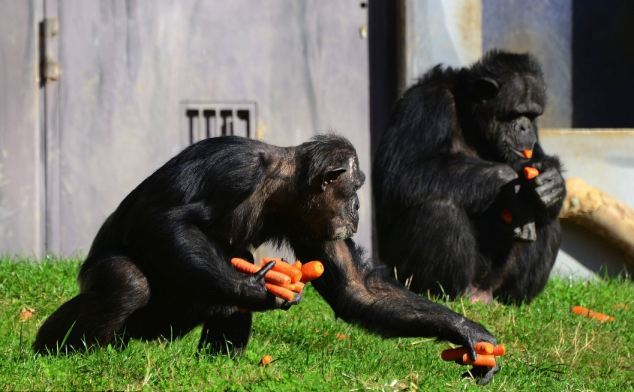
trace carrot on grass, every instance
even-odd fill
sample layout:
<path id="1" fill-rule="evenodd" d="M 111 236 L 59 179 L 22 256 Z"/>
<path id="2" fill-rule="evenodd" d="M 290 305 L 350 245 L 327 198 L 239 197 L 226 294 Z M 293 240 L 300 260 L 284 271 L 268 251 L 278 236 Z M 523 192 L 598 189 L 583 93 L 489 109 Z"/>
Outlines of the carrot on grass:
<path id="1" fill-rule="evenodd" d="M 301 282 L 306 283 L 318 278 L 322 275 L 324 271 L 324 267 L 322 263 L 318 261 L 312 261 L 305 263 L 302 267 L 302 273 Z"/>
<path id="2" fill-rule="evenodd" d="M 232 258 L 231 263 L 238 271 L 249 274 L 254 274 L 258 272 L 261 268 L 243 259 L 237 258 Z M 277 284 L 282 284 L 291 283 L 291 278 L 288 276 L 278 272 L 274 271 L 268 271 L 265 275 L 265 281 L 270 283 Z"/>
<path id="3" fill-rule="evenodd" d="M 575 314 L 598 320 L 602 322 L 606 322 L 615 321 L 614 317 L 601 313 L 593 311 L 584 307 L 580 306 L 573 306 L 571 311 Z"/>
<path id="4" fill-rule="evenodd" d="M 523 171 L 524 175 L 527 180 L 531 180 L 535 178 L 540 174 L 538 169 L 529 166 L 525 166 L 523 169 Z"/>
<path id="5" fill-rule="evenodd" d="M 274 271 L 282 273 L 290 277 L 292 284 L 300 281 L 302 274 L 302 272 L 288 263 L 280 259 L 274 258 L 266 258 L 266 257 L 262 259 L 262 265 L 265 265 L 271 262 L 275 261 L 276 263 L 272 269 Z"/>
<path id="6" fill-rule="evenodd" d="M 266 283 L 265 286 L 268 291 L 272 294 L 287 301 L 293 301 L 295 298 L 296 294 L 292 291 L 283 287 L 274 284 Z"/>

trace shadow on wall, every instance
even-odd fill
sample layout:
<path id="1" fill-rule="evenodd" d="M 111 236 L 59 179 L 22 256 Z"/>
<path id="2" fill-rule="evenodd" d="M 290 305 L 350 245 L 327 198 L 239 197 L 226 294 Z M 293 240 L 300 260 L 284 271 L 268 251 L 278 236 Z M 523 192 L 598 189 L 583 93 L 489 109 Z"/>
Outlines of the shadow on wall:
<path id="1" fill-rule="evenodd" d="M 631 41 L 634 36 L 634 1 L 626 0 L 605 0 L 601 1 L 572 1 L 572 69 L 573 127 L 630 128 L 634 127 L 634 112 L 631 108 L 631 99 L 634 88 L 634 46 Z"/>

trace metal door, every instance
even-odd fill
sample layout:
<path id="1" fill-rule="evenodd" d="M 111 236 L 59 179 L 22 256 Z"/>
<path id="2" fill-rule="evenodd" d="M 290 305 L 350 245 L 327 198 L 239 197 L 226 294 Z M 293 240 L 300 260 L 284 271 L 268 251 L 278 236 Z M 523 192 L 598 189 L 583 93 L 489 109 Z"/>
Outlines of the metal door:
<path id="1" fill-rule="evenodd" d="M 47 165 L 47 237 L 50 251 L 66 255 L 87 250 L 98 228 L 106 217 L 135 185 L 193 140 L 207 136 L 198 128 L 193 134 L 191 104 L 203 105 L 196 121 L 212 121 L 212 109 L 229 103 L 239 108 L 228 116 L 234 132 L 245 132 L 245 117 L 250 119 L 250 136 L 280 145 L 293 145 L 303 142 L 318 131 L 334 130 L 348 137 L 358 149 L 362 169 L 369 173 L 368 77 L 367 44 L 360 30 L 366 23 L 367 11 L 354 1 L 306 1 L 284 0 L 256 2 L 250 0 L 226 1 L 150 1 L 46 0 L 46 17 L 59 18 L 59 38 L 56 56 L 61 70 L 59 81 L 48 90 L 47 110 L 53 111 L 46 121 L 48 154 Z M 370 187 L 368 183 L 362 190 L 362 226 L 357 236 L 363 245 L 370 247 L 371 220 Z M 238 110 L 248 110 L 240 118 Z"/>

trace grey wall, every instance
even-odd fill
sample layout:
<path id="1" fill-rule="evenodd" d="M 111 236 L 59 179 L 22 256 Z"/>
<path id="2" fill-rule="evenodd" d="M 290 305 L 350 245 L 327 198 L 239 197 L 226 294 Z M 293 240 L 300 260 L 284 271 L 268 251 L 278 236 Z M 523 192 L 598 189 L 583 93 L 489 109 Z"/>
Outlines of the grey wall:
<path id="1" fill-rule="evenodd" d="M 17 7 L 22 14 L 0 14 L 2 66 L 0 72 L 1 110 L 13 116 L 1 122 L 0 138 L 12 140 L 15 146 L 2 147 L 12 156 L 2 159 L 0 198 L 0 233 L 14 233 L 0 237 L 0 252 L 32 252 L 40 255 L 44 241 L 49 252 L 65 255 L 86 251 L 100 224 L 126 194 L 139 182 L 188 143 L 183 102 L 256 102 L 257 110 L 256 138 L 280 145 L 297 145 L 320 131 L 334 130 L 348 137 L 357 148 L 362 169 L 369 173 L 368 70 L 367 40 L 359 31 L 367 22 L 367 10 L 356 1 L 309 1 L 277 0 L 264 3 L 246 0 L 226 1 L 151 1 L 45 0 L 46 17 L 59 18 L 59 34 L 52 49 L 62 73 L 58 82 L 48 83 L 44 92 L 28 88 L 36 85 L 34 65 L 36 21 L 43 15 L 31 15 Z M 370 247 L 371 208 L 368 183 L 361 191 L 361 225 L 357 237 L 361 244 Z M 46 101 L 42 131 L 38 126 L 37 107 L 38 95 Z M 42 209 L 35 209 L 46 194 L 46 236 L 40 230 Z M 46 192 L 33 188 L 42 182 L 42 162 L 46 163 Z M 38 137 L 46 143 L 45 159 L 37 149 Z M 21 34 L 11 41 L 6 38 L 17 31 Z M 19 193 L 15 188 L 19 185 L 29 193 Z M 28 131 L 30 139 L 16 135 Z M 4 9 L 15 9 L 15 1 Z"/>
<path id="2" fill-rule="evenodd" d="M 40 94 L 38 84 L 38 23 L 42 17 L 42 1 L 24 1 L 0 0 L 0 73 L 0 253 L 17 253 L 29 256 L 40 255 L 44 247 L 44 160 L 43 141 L 41 137 Z"/>

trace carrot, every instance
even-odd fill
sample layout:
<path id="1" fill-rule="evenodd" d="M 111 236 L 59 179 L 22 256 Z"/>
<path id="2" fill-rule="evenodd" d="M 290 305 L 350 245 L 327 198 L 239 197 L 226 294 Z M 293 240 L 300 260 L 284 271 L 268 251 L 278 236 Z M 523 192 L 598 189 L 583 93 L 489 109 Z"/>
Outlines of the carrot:
<path id="1" fill-rule="evenodd" d="M 479 342 L 474 346 L 477 355 L 486 355 L 501 356 L 505 354 L 505 349 L 504 345 L 498 345 L 496 346 L 491 343 L 487 342 Z M 441 358 L 446 361 L 452 361 L 461 360 L 465 354 L 469 354 L 469 350 L 465 347 L 460 347 L 441 351 Z"/>
<path id="2" fill-rule="evenodd" d="M 540 174 L 537 168 L 526 166 L 523 169 L 523 171 L 524 175 L 527 180 L 531 180 L 535 178 Z"/>
<path id="3" fill-rule="evenodd" d="M 259 365 L 260 366 L 265 366 L 271 363 L 273 360 L 272 356 L 267 354 L 262 357 L 260 362 Z"/>
<path id="4" fill-rule="evenodd" d="M 489 355 L 493 354 L 494 349 L 495 347 L 492 343 L 486 342 L 477 342 L 475 346 L 476 353 L 481 354 Z"/>
<path id="5" fill-rule="evenodd" d="M 602 322 L 610 322 L 615 320 L 614 317 L 601 313 L 593 311 L 584 307 L 580 306 L 575 306 L 570 310 L 575 314 L 598 320 Z"/>
<path id="6" fill-rule="evenodd" d="M 296 282 L 294 283 L 290 283 L 282 285 L 279 285 L 296 293 L 301 293 L 305 286 L 305 284 L 301 282 Z"/>
<path id="7" fill-rule="evenodd" d="M 293 267 L 294 267 L 301 271 L 302 265 L 301 261 L 297 260 L 293 265 Z"/>
<path id="8" fill-rule="evenodd" d="M 258 272 L 261 268 L 243 259 L 237 258 L 232 258 L 231 263 L 238 271 L 249 274 L 254 274 Z M 265 276 L 265 281 L 271 283 L 276 284 L 280 284 L 291 283 L 291 278 L 281 273 L 274 271 L 268 271 Z"/>
<path id="9" fill-rule="evenodd" d="M 471 360 L 468 354 L 463 354 L 461 363 L 471 365 L 477 366 L 494 367 L 496 366 L 496 361 L 494 355 L 487 355 L 477 354 L 475 360 Z"/>
<path id="10" fill-rule="evenodd" d="M 295 297 L 296 294 L 292 291 L 283 287 L 274 284 L 266 283 L 265 286 L 268 291 L 272 294 L 287 301 L 292 301 L 296 298 Z"/>
<path id="11" fill-rule="evenodd" d="M 511 211 L 507 209 L 503 209 L 500 215 L 500 216 L 502 220 L 503 221 L 507 224 L 509 224 L 511 223 L 513 219 Z"/>
<path id="12" fill-rule="evenodd" d="M 468 354 L 468 349 L 464 347 L 458 347 L 460 348 L 447 349 L 442 351 L 441 354 L 441 358 L 446 361 L 454 361 L 458 360 L 462 358 L 464 354 Z"/>
<path id="13" fill-rule="evenodd" d="M 526 158 L 528 159 L 532 158 L 533 154 L 533 150 L 531 149 L 526 149 L 522 151 L 522 155 Z"/>
<path id="14" fill-rule="evenodd" d="M 279 272 L 290 277 L 292 284 L 300 281 L 302 275 L 301 270 L 299 270 L 288 263 L 280 259 L 272 258 L 263 258 L 262 265 L 265 265 L 271 262 L 275 261 L 276 263 L 272 269 L 274 271 Z"/>
<path id="15" fill-rule="evenodd" d="M 302 273 L 301 282 L 306 283 L 318 278 L 323 274 L 324 268 L 323 264 L 319 261 L 312 261 L 305 263 L 302 267 Z"/>
<path id="16" fill-rule="evenodd" d="M 503 345 L 498 345 L 494 347 L 492 354 L 495 356 L 503 356 L 505 353 L 505 346 Z"/>

